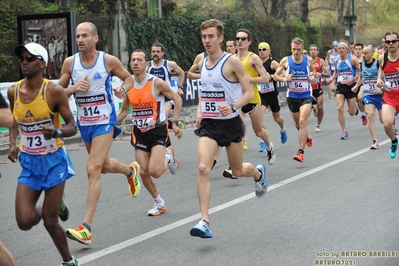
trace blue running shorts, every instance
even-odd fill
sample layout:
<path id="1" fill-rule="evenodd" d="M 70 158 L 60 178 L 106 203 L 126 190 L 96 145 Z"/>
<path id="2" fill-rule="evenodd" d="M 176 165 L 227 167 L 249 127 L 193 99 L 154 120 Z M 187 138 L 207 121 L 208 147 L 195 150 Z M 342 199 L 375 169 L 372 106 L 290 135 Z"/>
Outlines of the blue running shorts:
<path id="1" fill-rule="evenodd" d="M 113 138 L 115 138 L 121 133 L 121 129 L 118 127 L 114 125 L 106 124 L 107 125 L 102 125 L 84 126 L 80 126 L 79 128 L 82 140 L 87 143 L 91 144 L 94 137 L 106 134 L 108 134 L 113 128 L 114 130 Z"/>
<path id="2" fill-rule="evenodd" d="M 66 180 L 75 175 L 75 171 L 69 156 L 64 146 L 53 153 L 50 153 L 46 155 L 32 155 L 22 152 L 20 154 L 19 159 L 22 169 L 22 171 L 18 179 L 18 182 L 24 184 L 34 190 L 39 191 L 45 191 L 62 183 Z"/>

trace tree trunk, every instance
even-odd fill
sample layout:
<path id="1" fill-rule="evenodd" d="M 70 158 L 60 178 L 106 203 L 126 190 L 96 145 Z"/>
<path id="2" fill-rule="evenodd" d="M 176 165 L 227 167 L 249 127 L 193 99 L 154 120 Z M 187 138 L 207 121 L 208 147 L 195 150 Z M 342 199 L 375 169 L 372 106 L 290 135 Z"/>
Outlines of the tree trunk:
<path id="1" fill-rule="evenodd" d="M 310 22 L 308 17 L 309 13 L 309 9 L 308 0 L 302 0 L 301 7 L 301 21 L 304 23 L 308 23 Z"/>
<path id="2" fill-rule="evenodd" d="M 271 10 L 270 15 L 273 16 L 278 19 L 285 21 L 287 17 L 287 13 L 285 9 L 286 3 L 287 5 L 287 0 L 271 0 Z"/>
<path id="3" fill-rule="evenodd" d="M 58 2 L 60 8 L 60 12 L 69 12 L 70 10 L 70 0 L 59 0 L 59 4 Z"/>
<path id="4" fill-rule="evenodd" d="M 109 15 L 108 13 L 110 28 L 108 31 L 108 41 L 107 41 L 109 49 L 108 53 L 109 53 L 119 58 L 123 66 L 127 68 L 129 60 L 129 53 L 127 49 L 127 34 L 124 26 L 124 22 L 126 18 L 126 14 L 127 0 L 107 0 L 109 7 Z"/>

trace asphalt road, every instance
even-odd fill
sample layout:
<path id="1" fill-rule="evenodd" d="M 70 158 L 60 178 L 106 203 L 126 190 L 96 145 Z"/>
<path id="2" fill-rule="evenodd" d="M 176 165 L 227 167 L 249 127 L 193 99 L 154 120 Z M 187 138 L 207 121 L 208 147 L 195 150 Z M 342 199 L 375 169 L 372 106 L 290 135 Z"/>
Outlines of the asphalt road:
<path id="1" fill-rule="evenodd" d="M 366 126 L 362 126 L 360 117 L 346 117 L 349 139 L 342 142 L 334 101 L 326 101 L 325 106 L 325 116 L 320 133 L 314 132 L 315 118 L 311 115 L 309 123 L 314 146 L 305 150 L 305 163 L 299 163 L 292 159 L 298 148 L 298 136 L 288 109 L 282 110 L 289 138 L 285 145 L 279 142 L 279 129 L 269 112 L 265 117 L 269 133 L 276 149 L 277 159 L 275 164 L 267 167 L 269 190 L 263 199 L 255 198 L 253 181 L 248 178 L 233 180 L 224 178 L 221 174 L 227 163 L 224 148 L 212 173 L 212 193 L 210 223 L 214 237 L 206 240 L 189 236 L 189 229 L 200 219 L 195 186 L 197 176 L 196 137 L 191 129 L 186 129 L 182 141 L 172 137 L 172 143 L 181 162 L 181 169 L 175 176 L 167 172 L 155 182 L 168 207 L 167 212 L 157 217 L 147 217 L 147 212 L 154 203 L 144 187 L 139 197 L 134 199 L 130 197 L 124 176 L 110 174 L 103 176 L 102 194 L 93 224 L 93 246 L 86 246 L 68 240 L 72 254 L 84 265 L 92 266 L 125 265 L 266 265 L 279 266 L 342 265 L 399 266 L 399 242 L 398 219 L 399 201 L 398 158 L 391 160 L 388 154 L 389 143 L 380 123 L 376 125 L 381 146 L 379 150 L 368 150 L 372 140 Z M 15 221 L 14 207 L 16 179 L 20 171 L 20 166 L 7 161 L 6 155 L 0 155 L 2 177 L 0 181 L 0 238 L 14 255 L 18 265 L 61 265 L 61 258 L 41 223 L 28 232 L 19 230 Z M 87 181 L 85 172 L 86 152 L 79 142 L 67 146 L 78 175 L 67 182 L 66 195 L 71 212 L 70 219 L 62 224 L 65 228 L 77 226 L 84 218 Z M 245 153 L 245 160 L 253 163 L 266 162 L 266 155 L 258 152 L 259 139 L 255 137 L 251 129 L 249 119 L 246 119 L 249 149 Z M 114 142 L 110 155 L 128 164 L 135 158 L 127 137 Z"/>

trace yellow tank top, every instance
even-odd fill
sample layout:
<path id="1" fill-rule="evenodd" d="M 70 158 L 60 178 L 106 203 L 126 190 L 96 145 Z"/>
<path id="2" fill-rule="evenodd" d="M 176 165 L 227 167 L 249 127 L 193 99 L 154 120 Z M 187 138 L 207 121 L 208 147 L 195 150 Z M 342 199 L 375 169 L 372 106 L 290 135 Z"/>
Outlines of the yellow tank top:
<path id="1" fill-rule="evenodd" d="M 21 101 L 19 96 L 20 92 L 20 87 L 23 81 L 23 80 L 17 81 L 14 93 L 14 98 L 13 115 L 19 126 L 20 137 L 19 146 L 20 151 L 33 155 L 44 155 L 55 152 L 58 148 L 62 147 L 64 143 L 61 138 L 45 140 L 42 132 L 41 125 L 53 125 L 56 127 L 62 127 L 60 113 L 53 113 L 48 106 L 46 97 L 46 93 L 50 80 L 44 79 L 39 91 L 35 99 L 29 103 L 24 103 Z"/>
<path id="2" fill-rule="evenodd" d="M 248 62 L 253 53 L 251 52 L 249 52 L 245 58 L 241 60 L 241 62 L 247 74 L 251 77 L 258 77 L 259 75 L 257 71 L 251 68 Z M 251 82 L 251 85 L 253 89 L 254 93 L 254 99 L 249 103 L 256 104 L 257 104 L 261 102 L 261 100 L 258 88 L 257 83 Z M 238 54 L 235 54 L 235 56 L 238 56 Z"/>

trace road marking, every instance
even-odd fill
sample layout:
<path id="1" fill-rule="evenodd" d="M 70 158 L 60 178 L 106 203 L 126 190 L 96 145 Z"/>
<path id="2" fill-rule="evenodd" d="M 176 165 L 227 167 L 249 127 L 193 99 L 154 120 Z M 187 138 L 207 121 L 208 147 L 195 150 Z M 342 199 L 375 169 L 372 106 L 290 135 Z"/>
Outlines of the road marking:
<path id="1" fill-rule="evenodd" d="M 161 234 L 170 231 L 179 227 L 200 219 L 201 217 L 199 213 L 164 226 L 117 244 L 82 257 L 78 259 L 80 264 L 87 263 L 113 253 Z M 368 148 L 363 149 L 343 157 L 320 166 L 282 181 L 279 182 L 268 187 L 268 192 L 299 180 L 303 178 L 323 170 L 340 163 L 358 156 L 371 150 Z M 253 192 L 246 195 L 212 208 L 209 211 L 210 214 L 226 209 L 256 197 Z M 389 139 L 379 143 L 381 147 L 391 141 Z"/>

